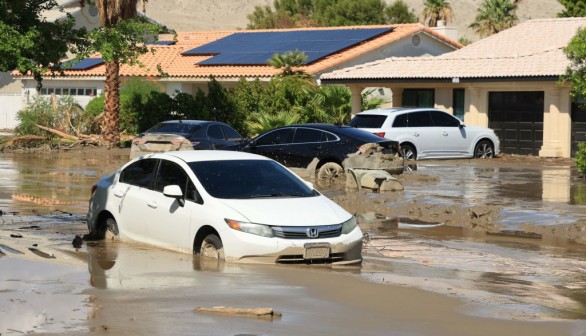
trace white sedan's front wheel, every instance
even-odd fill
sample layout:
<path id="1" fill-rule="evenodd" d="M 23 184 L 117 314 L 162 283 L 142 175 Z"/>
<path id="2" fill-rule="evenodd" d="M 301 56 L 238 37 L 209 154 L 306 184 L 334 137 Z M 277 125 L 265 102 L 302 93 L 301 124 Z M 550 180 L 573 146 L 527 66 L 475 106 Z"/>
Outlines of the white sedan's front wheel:
<path id="1" fill-rule="evenodd" d="M 200 250 L 200 256 L 205 257 L 216 259 L 223 260 L 225 259 L 223 245 L 221 239 L 217 235 L 213 234 L 208 234 L 202 242 Z"/>

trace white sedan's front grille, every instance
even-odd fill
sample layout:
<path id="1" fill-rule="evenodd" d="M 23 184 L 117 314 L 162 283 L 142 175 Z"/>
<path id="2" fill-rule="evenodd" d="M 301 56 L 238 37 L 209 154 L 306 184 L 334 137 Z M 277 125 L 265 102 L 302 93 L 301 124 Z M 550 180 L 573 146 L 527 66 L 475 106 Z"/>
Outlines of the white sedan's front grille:
<path id="1" fill-rule="evenodd" d="M 272 228 L 274 233 L 276 237 L 287 239 L 308 239 L 331 238 L 337 237 L 341 235 L 342 229 L 342 224 L 334 224 L 336 225 L 312 226 L 301 226 L 297 227 L 289 226 L 273 226 Z"/>

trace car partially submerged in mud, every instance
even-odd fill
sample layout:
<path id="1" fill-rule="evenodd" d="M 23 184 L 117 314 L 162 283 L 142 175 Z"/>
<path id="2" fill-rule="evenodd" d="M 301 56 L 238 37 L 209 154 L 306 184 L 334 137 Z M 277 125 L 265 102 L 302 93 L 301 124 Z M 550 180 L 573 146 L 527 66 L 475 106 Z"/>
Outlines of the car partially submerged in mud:
<path id="1" fill-rule="evenodd" d="M 363 235 L 353 215 L 314 189 L 313 185 L 274 160 L 256 154 L 217 150 L 178 151 L 141 156 L 129 162 L 113 173 L 101 179 L 93 188 L 87 220 L 91 238 L 103 239 L 109 231 L 113 236 L 213 258 L 232 261 L 276 263 L 322 263 L 353 264 L 360 263 Z"/>

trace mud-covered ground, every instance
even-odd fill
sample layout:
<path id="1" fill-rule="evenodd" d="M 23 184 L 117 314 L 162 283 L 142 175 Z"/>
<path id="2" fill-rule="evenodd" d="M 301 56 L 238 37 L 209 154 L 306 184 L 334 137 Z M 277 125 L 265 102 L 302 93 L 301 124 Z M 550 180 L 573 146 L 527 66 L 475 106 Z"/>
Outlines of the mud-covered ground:
<path id="1" fill-rule="evenodd" d="M 129 150 L 85 149 L 66 152 L 0 153 L 0 292 L 0 334 L 43 333 L 69 334 L 232 335 L 244 334 L 265 335 L 357 335 L 495 335 L 585 335 L 586 325 L 586 231 L 586 183 L 576 173 L 573 161 L 510 156 L 489 160 L 420 161 L 413 171 L 398 176 L 405 191 L 380 193 L 345 190 L 343 182 L 317 188 L 356 215 L 363 230 L 369 234 L 360 268 L 296 267 L 205 263 L 192 256 L 129 243 L 111 242 L 85 242 L 77 248 L 71 244 L 74 237 L 88 232 L 83 221 L 92 184 L 127 160 Z M 197 306 L 271 307 L 283 314 L 279 319 L 255 319 L 193 312 Z"/>

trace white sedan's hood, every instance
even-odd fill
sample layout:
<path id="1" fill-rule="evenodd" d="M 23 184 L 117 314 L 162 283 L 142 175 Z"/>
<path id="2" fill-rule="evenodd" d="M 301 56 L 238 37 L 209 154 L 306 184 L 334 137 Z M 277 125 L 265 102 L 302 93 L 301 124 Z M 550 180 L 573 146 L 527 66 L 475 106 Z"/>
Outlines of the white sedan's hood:
<path id="1" fill-rule="evenodd" d="M 283 226 L 298 226 L 339 224 L 350 218 L 350 214 L 332 201 L 321 195 L 314 197 L 284 198 L 269 198 L 240 200 L 232 199 L 222 199 L 221 202 L 238 212 L 252 223 Z"/>

